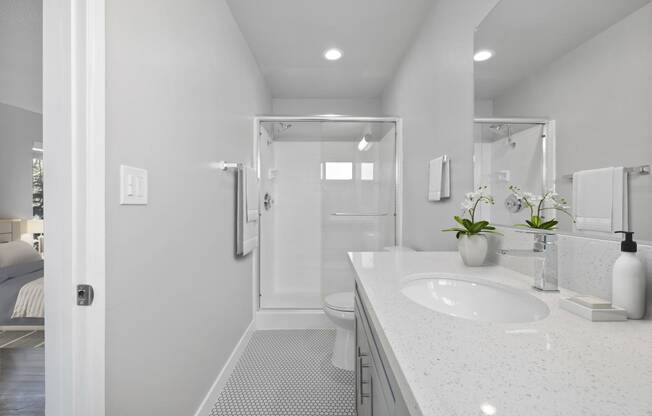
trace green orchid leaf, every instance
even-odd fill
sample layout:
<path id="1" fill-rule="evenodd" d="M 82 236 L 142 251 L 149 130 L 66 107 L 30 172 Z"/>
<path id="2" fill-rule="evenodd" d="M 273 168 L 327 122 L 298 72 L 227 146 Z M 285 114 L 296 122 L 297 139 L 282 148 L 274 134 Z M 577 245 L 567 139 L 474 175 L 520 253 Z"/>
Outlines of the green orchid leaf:
<path id="1" fill-rule="evenodd" d="M 482 221 L 475 224 L 475 229 L 478 231 L 476 232 L 480 232 L 486 228 L 489 224 L 487 221 Z"/>
<path id="2" fill-rule="evenodd" d="M 468 219 L 462 219 L 462 223 L 467 230 L 471 230 L 473 226 L 473 222 L 472 222 Z"/>
<path id="3" fill-rule="evenodd" d="M 546 222 L 545 222 L 540 225 L 540 228 L 550 230 L 554 228 L 558 223 L 558 221 L 556 220 L 551 220 Z"/>
<path id="4" fill-rule="evenodd" d="M 467 230 L 457 227 L 452 227 L 454 228 L 443 229 L 442 232 L 460 232 L 464 233 L 468 231 Z"/>

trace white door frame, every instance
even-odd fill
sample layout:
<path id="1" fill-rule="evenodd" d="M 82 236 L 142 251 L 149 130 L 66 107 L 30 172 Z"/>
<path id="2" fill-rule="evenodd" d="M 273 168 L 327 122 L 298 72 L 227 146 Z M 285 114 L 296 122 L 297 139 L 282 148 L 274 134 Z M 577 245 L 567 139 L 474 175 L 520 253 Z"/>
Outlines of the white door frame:
<path id="1" fill-rule="evenodd" d="M 45 352 L 46 416 L 103 416 L 105 412 L 105 0 L 43 0 L 43 120 L 46 209 L 46 233 L 48 245 L 45 261 L 46 343 Z M 89 283 L 96 289 L 93 306 L 81 307 L 75 304 L 76 284 Z"/>

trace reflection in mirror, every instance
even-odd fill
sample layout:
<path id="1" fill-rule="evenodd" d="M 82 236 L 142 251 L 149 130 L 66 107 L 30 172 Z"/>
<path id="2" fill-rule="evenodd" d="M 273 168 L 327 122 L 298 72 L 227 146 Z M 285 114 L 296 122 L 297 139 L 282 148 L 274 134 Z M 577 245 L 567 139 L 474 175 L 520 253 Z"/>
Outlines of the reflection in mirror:
<path id="1" fill-rule="evenodd" d="M 639 240 L 652 240 L 652 177 L 648 168 L 652 162 L 652 6 L 651 0 L 577 0 L 571 1 L 501 0 L 476 30 L 474 51 L 490 50 L 494 54 L 488 59 L 475 61 L 475 185 L 489 185 L 497 202 L 486 214 L 496 224 L 510 226 L 523 223 L 529 216 L 529 210 L 517 210 L 523 201 L 510 195 L 509 186 L 516 185 L 524 192 L 542 195 L 549 190 L 560 194 L 546 204 L 561 206 L 561 196 L 565 197 L 575 221 L 555 210 L 545 211 L 546 220 L 557 218 L 556 231 L 609 239 L 619 239 L 612 233 L 622 228 L 634 231 Z M 537 119 L 543 124 L 527 124 Z"/>

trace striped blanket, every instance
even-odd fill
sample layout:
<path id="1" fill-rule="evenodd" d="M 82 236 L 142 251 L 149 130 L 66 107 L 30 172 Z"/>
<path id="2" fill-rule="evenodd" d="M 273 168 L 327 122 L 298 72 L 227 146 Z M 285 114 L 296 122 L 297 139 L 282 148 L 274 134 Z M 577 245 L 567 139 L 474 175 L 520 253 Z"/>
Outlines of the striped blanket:
<path id="1" fill-rule="evenodd" d="M 43 277 L 26 284 L 20 289 L 16 302 L 12 316 L 12 318 L 44 318 L 44 314 Z"/>

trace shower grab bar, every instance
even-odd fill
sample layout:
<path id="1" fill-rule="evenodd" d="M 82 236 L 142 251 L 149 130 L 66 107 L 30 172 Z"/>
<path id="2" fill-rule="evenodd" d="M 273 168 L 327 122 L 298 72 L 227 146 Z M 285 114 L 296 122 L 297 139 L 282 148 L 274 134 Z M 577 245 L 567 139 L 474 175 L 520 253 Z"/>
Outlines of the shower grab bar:
<path id="1" fill-rule="evenodd" d="M 372 217 L 387 216 L 390 214 L 386 213 L 353 213 L 341 212 L 337 212 L 335 213 L 331 213 L 332 216 L 359 216 Z"/>
<path id="2" fill-rule="evenodd" d="M 649 175 L 651 172 L 651 166 L 649 165 L 642 165 L 638 166 L 632 167 L 627 167 L 623 170 L 628 173 L 630 174 Z M 568 180 L 572 181 L 573 177 L 573 175 L 571 174 L 567 174 L 562 176 L 562 178 Z"/>

